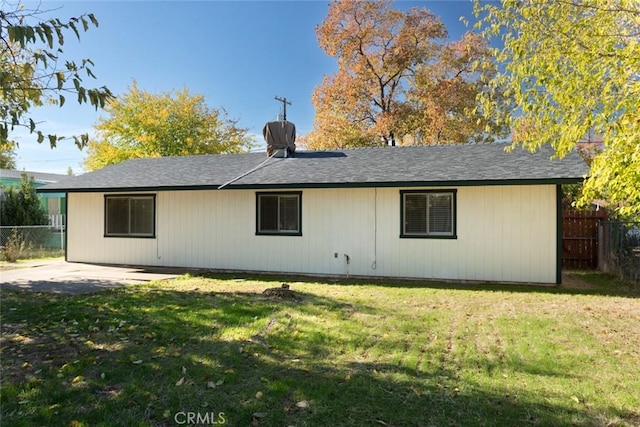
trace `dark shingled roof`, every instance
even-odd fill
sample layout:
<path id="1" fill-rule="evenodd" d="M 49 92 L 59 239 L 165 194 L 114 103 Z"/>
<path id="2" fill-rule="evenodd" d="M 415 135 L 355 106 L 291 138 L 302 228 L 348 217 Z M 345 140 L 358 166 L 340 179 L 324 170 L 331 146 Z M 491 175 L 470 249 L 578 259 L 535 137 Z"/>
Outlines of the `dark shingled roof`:
<path id="1" fill-rule="evenodd" d="M 34 182 L 39 183 L 43 183 L 58 182 L 65 179 L 69 178 L 69 175 L 56 174 L 50 173 L 39 172 L 7 169 L 0 169 L 0 178 L 4 178 L 21 179 L 21 175 L 24 174 L 34 178 Z"/>
<path id="2" fill-rule="evenodd" d="M 534 154 L 519 148 L 505 153 L 505 144 L 455 145 L 363 148 L 334 151 L 298 151 L 290 158 L 267 158 L 266 153 L 229 154 L 135 159 L 43 187 L 39 191 L 125 191 L 199 189 L 216 188 L 225 184 L 225 189 L 244 188 L 302 188 L 325 187 L 477 185 L 515 183 L 565 183 L 578 181 L 588 174 L 588 167 L 579 155 L 573 152 L 561 159 L 551 159 L 553 152 L 550 147 L 543 147 Z"/>

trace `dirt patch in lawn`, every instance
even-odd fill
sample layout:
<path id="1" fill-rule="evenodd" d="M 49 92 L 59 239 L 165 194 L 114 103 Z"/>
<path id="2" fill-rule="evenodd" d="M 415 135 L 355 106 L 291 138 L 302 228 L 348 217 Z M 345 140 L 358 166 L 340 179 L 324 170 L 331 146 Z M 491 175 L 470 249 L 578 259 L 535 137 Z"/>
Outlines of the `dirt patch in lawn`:
<path id="1" fill-rule="evenodd" d="M 280 287 L 274 288 L 269 288 L 265 289 L 262 293 L 263 296 L 268 297 L 292 300 L 298 301 L 302 300 L 302 296 L 298 293 L 289 288 L 291 287 L 288 285 L 290 284 L 282 283 Z"/>

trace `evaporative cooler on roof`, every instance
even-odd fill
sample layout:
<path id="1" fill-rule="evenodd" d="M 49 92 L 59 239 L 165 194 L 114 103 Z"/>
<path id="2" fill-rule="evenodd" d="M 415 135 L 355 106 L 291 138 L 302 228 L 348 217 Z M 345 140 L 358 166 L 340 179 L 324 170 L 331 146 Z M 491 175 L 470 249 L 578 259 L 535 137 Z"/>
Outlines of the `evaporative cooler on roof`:
<path id="1" fill-rule="evenodd" d="M 266 123 L 263 129 L 263 136 L 267 144 L 267 153 L 269 157 L 287 157 L 291 155 L 295 152 L 295 142 L 296 134 L 295 125 L 291 122 L 287 121 L 286 112 L 286 106 L 292 103 L 286 99 L 276 96 L 275 100 L 282 102 L 283 111 L 282 119 Z"/>
<path id="2" fill-rule="evenodd" d="M 263 135 L 267 145 L 267 152 L 268 156 L 282 157 L 286 157 L 294 153 L 296 147 L 295 142 L 296 134 L 295 125 L 291 122 L 284 120 L 267 122 L 263 129 Z"/>

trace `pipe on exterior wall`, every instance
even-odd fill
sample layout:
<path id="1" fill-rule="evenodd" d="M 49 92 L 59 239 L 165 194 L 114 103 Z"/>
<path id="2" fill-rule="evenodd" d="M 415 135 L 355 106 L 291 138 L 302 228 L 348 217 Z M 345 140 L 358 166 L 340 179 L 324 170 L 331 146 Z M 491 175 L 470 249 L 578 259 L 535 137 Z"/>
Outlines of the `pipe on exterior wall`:
<path id="1" fill-rule="evenodd" d="M 374 188 L 374 254 L 373 261 L 371 265 L 371 270 L 376 270 L 377 266 L 377 188 L 378 187 Z"/>
<path id="2" fill-rule="evenodd" d="M 345 258 L 346 264 L 346 276 L 349 277 L 350 273 L 349 271 L 350 257 L 348 254 L 343 254 Z"/>

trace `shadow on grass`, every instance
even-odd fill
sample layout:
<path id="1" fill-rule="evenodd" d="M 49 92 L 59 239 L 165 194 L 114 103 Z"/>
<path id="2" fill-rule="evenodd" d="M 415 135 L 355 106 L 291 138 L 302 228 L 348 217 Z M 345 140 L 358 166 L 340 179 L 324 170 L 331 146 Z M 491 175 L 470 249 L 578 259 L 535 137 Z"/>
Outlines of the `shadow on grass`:
<path id="1" fill-rule="evenodd" d="M 124 288 L 86 296 L 61 296 L 11 291 L 3 293 L 2 388 L 2 420 L 9 425 L 176 425 L 191 412 L 235 426 L 260 425 L 358 426 L 381 425 L 514 425 L 531 424 L 554 425 L 589 424 L 594 422 L 592 408 L 574 405 L 558 396 L 539 396 L 513 383 L 493 388 L 460 379 L 455 361 L 443 358 L 441 363 L 422 366 L 412 363 L 380 363 L 367 360 L 365 348 L 378 340 L 366 329 L 357 335 L 321 322 L 353 317 L 355 307 L 326 297 L 304 294 L 301 301 L 272 300 L 255 293 L 180 291 L 150 288 L 146 289 Z M 639 414 L 617 412 L 619 416 L 633 424 Z M 380 314 L 375 307 L 357 307 L 357 311 L 375 315 Z M 390 351 L 401 354 L 400 343 L 390 340 Z M 344 350 L 353 354 L 345 359 Z"/>
<path id="2" fill-rule="evenodd" d="M 115 282 L 111 279 L 90 278 L 83 278 L 81 279 L 55 280 L 55 281 L 48 280 L 26 281 L 19 283 L 0 283 L 0 290 L 4 290 L 15 289 L 33 292 L 46 292 L 56 294 L 76 294 L 91 293 L 113 288 L 124 286 L 123 284 Z"/>

